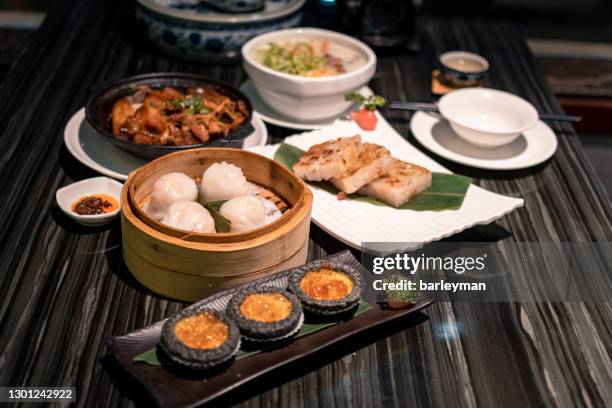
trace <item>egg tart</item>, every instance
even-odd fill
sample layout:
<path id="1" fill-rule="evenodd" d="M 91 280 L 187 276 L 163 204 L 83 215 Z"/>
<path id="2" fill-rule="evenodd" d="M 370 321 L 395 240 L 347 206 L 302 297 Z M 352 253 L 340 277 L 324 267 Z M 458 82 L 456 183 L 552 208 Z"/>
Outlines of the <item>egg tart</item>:
<path id="1" fill-rule="evenodd" d="M 186 309 L 167 320 L 163 327 L 160 343 L 161 348 L 172 361 L 186 367 L 193 369 L 208 369 L 218 365 L 228 360 L 236 354 L 240 346 L 240 333 L 236 324 L 223 313 L 206 307 L 191 309 Z"/>
<path id="2" fill-rule="evenodd" d="M 261 341 L 274 340 L 290 336 L 298 331 L 303 322 L 303 312 L 300 302 L 296 296 L 285 290 L 269 286 L 261 286 L 243 290 L 236 294 L 229 302 L 227 308 L 228 316 L 236 322 L 243 336 L 251 340 Z"/>
<path id="3" fill-rule="evenodd" d="M 353 309 L 359 303 L 362 287 L 362 281 L 361 274 L 356 270 L 348 265 L 323 261 L 317 261 L 298 269 L 289 279 L 289 288 L 301 301 L 305 310 L 314 314 L 331 315 L 342 313 Z"/>

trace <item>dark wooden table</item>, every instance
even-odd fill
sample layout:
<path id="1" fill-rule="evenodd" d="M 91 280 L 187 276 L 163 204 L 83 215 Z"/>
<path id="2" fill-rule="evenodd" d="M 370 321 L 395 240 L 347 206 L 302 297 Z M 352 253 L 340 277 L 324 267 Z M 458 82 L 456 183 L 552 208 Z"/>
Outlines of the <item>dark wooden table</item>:
<path id="1" fill-rule="evenodd" d="M 0 88 L 0 385 L 25 386 L 76 386 L 80 406 L 150 405 L 146 391 L 118 369 L 105 344 L 105 338 L 148 325 L 181 309 L 185 305 L 155 296 L 135 282 L 122 262 L 119 224 L 98 230 L 81 227 L 68 220 L 55 205 L 55 190 L 70 182 L 96 175 L 73 159 L 63 145 L 63 129 L 70 116 L 85 103 L 91 86 L 103 80 L 152 71 L 194 71 L 238 85 L 246 78 L 239 66 L 185 63 L 166 58 L 139 41 L 130 23 L 129 1 L 67 1 L 52 12 Z M 600 406 L 612 404 L 611 372 L 612 318 L 610 303 L 491 303 L 438 303 L 404 324 L 321 355 L 319 359 L 233 392 L 224 402 L 255 406 L 521 406 Z M 550 162 L 529 170 L 506 173 L 476 171 L 441 161 L 453 171 L 474 176 L 478 184 L 493 191 L 525 198 L 525 206 L 492 225 L 474 228 L 453 239 L 463 241 L 491 241 L 501 247 L 515 241 L 611 241 L 612 235 L 610 207 L 570 125 L 553 124 L 559 138 L 559 150 Z M 493 64 L 488 85 L 520 94 L 544 111 L 560 110 L 523 41 L 509 27 L 492 23 L 423 19 L 420 24 L 421 52 L 417 54 L 380 54 L 379 69 L 370 86 L 390 99 L 429 100 L 429 78 L 436 54 L 449 49 L 468 49 L 484 54 Z M 311 259 L 346 248 L 313 225 L 310 252 Z M 412 142 L 407 115 L 384 112 L 393 125 Z M 333 24 L 334 16 L 310 17 L 310 24 Z M 275 141 L 290 132 L 270 126 Z"/>

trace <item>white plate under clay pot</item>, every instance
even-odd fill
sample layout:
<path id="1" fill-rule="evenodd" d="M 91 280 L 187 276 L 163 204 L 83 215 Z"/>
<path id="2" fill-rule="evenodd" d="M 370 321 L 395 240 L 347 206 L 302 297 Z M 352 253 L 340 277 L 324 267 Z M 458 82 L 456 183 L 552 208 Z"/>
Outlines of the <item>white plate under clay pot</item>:
<path id="1" fill-rule="evenodd" d="M 544 162 L 553 156 L 557 148 L 557 139 L 555 134 L 549 126 L 542 121 L 538 121 L 534 127 L 525 131 L 515 140 L 509 144 L 495 148 L 480 148 L 467 142 L 456 134 L 446 120 L 442 119 L 440 115 L 434 113 L 416 112 L 412 117 L 410 125 L 411 132 L 417 141 L 430 151 L 444 158 L 457 163 L 476 168 L 492 170 L 514 170 L 528 168 Z"/>
<path id="2" fill-rule="evenodd" d="M 86 166 L 104 175 L 121 180 L 126 180 L 130 172 L 145 164 L 146 160 L 135 156 L 119 148 L 99 134 L 89 125 L 85 119 L 84 109 L 79 109 L 68 122 L 64 131 L 64 142 L 70 153 L 80 162 Z M 267 128 L 255 112 L 251 122 L 255 131 L 244 140 L 243 147 L 247 148 L 265 145 L 268 137 Z"/>

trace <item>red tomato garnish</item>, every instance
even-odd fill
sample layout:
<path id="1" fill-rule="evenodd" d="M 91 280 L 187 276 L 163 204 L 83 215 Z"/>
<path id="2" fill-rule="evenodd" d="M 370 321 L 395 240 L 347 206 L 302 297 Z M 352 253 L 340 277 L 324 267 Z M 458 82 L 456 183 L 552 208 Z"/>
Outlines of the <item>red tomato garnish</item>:
<path id="1" fill-rule="evenodd" d="M 358 125 L 361 129 L 368 131 L 374 130 L 377 124 L 377 118 L 375 112 L 364 108 L 362 108 L 357 111 L 351 112 L 351 117 Z"/>

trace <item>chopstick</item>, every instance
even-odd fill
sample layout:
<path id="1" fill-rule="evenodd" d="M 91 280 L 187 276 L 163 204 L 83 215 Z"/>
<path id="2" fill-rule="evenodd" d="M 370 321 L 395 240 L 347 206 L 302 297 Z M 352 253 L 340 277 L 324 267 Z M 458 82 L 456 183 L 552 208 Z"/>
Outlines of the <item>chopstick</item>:
<path id="1" fill-rule="evenodd" d="M 397 110 L 420 111 L 439 112 L 438 103 L 406 102 L 397 101 L 393 102 L 389 105 L 390 109 Z M 544 113 L 540 113 L 539 118 L 544 121 L 555 121 L 572 122 L 576 123 L 581 121 L 582 117 L 578 116 Z"/>

